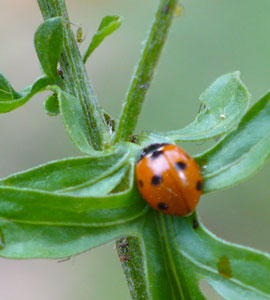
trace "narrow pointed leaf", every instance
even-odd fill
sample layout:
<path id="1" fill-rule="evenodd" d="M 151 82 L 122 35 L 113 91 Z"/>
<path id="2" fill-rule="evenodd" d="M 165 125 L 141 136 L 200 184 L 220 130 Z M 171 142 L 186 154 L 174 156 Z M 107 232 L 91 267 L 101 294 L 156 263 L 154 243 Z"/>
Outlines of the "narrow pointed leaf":
<path id="1" fill-rule="evenodd" d="M 114 172 L 126 163 L 127 160 L 130 153 L 128 148 L 124 146 L 121 146 L 111 152 L 107 153 L 97 153 L 91 156 L 69 158 L 47 163 L 43 165 L 15 174 L 1 180 L 0 182 L 0 186 L 4 187 L 12 187 L 20 189 L 26 189 L 44 191 L 59 192 L 72 191 L 70 190 L 80 189 L 90 185 L 106 177 Z"/>
<path id="2" fill-rule="evenodd" d="M 74 196 L 59 194 L 51 192 L 44 192 L 7 187 L 0 187 L 0 218 L 12 222 L 18 222 L 35 225 L 40 225 L 86 227 L 95 227 L 112 226 L 116 224 L 124 223 L 137 218 L 145 212 L 146 203 L 142 201 L 136 191 L 131 188 L 121 193 L 102 196 Z"/>
<path id="3" fill-rule="evenodd" d="M 247 89 L 240 79 L 240 72 L 234 72 L 222 76 L 215 81 L 200 97 L 201 104 L 205 106 L 205 108 L 198 115 L 193 123 L 182 129 L 163 133 L 158 133 L 161 135 L 173 141 L 193 141 L 204 140 L 216 137 L 226 133 L 238 125 L 239 122 L 247 110 L 250 102 L 250 95 Z"/>
<path id="4" fill-rule="evenodd" d="M 131 184 L 128 190 L 121 193 L 109 195 L 102 197 L 95 196 L 79 197 L 64 196 L 56 193 L 49 193 L 4 187 L 0 187 L 0 195 L 1 199 L 0 208 L 0 225 L 3 237 L 5 238 L 5 246 L 0 252 L 0 256 L 12 258 L 49 257 L 62 257 L 79 253 L 123 235 L 136 231 L 130 229 L 131 223 L 147 212 L 146 204 L 142 201 L 136 191 L 132 188 L 133 184 L 133 169 L 129 174 Z"/>
<path id="5" fill-rule="evenodd" d="M 45 76 L 42 76 L 35 81 L 33 85 L 29 86 L 24 89 L 19 93 L 14 91 L 13 96 L 16 93 L 16 97 L 11 99 L 11 100 L 0 99 L 0 113 L 6 113 L 16 109 L 23 105 L 27 102 L 37 93 L 41 91 L 47 87 L 48 85 L 52 83 L 51 79 Z"/>
<path id="6" fill-rule="evenodd" d="M 63 47 L 64 32 L 63 29 L 63 21 L 61 17 L 57 17 L 55 18 L 47 19 L 44 23 L 40 25 L 35 34 L 34 41 L 35 46 L 38 57 L 41 64 L 42 69 L 47 76 L 53 78 L 57 77 L 57 64 L 59 60 Z"/>
<path id="7" fill-rule="evenodd" d="M 36 168 L 7 177 L 0 182 L 0 225 L 0 229 L 5 240 L 5 244 L 0 255 L 7 257 L 61 257 L 81 252 L 117 237 L 121 234 L 129 233 L 132 222 L 146 213 L 149 208 L 141 198 L 134 184 L 134 158 L 130 156 L 130 147 L 124 143 L 112 152 L 106 153 L 100 153 L 90 156 L 52 162 Z M 55 238 L 59 233 L 59 241 L 65 241 L 65 246 Z M 31 233 L 40 232 L 31 239 Z M 81 241 L 75 246 L 76 240 Z"/>
<path id="8" fill-rule="evenodd" d="M 211 149 L 196 159 L 200 166 L 204 179 L 204 193 L 209 192 L 230 186 L 246 179 L 263 166 L 264 162 L 268 158 L 270 151 L 270 93 L 269 93 L 255 104 L 242 119 L 237 129 L 227 135 L 227 136 Z"/>
<path id="9" fill-rule="evenodd" d="M 87 195 L 95 196 L 93 195 L 100 196 L 104 196 L 108 194 L 114 190 L 120 183 L 123 180 L 124 176 L 127 176 L 130 170 L 128 165 L 126 164 L 114 173 L 108 175 L 108 176 L 95 181 L 90 184 L 84 184 L 83 186 L 75 187 L 77 188 L 66 189 L 60 192 L 70 195 L 77 196 L 89 196 Z"/>
<path id="10" fill-rule="evenodd" d="M 90 249 L 111 241 L 124 235 L 135 231 L 137 225 L 133 222 L 126 224 L 121 224 L 113 226 L 108 226 L 96 228 L 84 227 L 39 225 L 27 224 L 19 222 L 11 222 L 0 218 L 1 235 L 5 240 L 4 248 L 0 249 L 0 256 L 3 257 L 16 259 L 39 258 L 60 258 L 67 257 L 78 254 Z"/>
<path id="11" fill-rule="evenodd" d="M 89 154 L 93 153 L 94 151 L 91 145 L 90 137 L 89 136 L 89 132 L 83 111 L 78 99 L 72 95 L 63 91 L 58 88 L 58 94 L 59 106 L 62 118 L 65 126 L 74 144 L 82 153 Z"/>
<path id="12" fill-rule="evenodd" d="M 91 42 L 83 58 L 84 63 L 86 62 L 89 57 L 93 52 L 101 43 L 106 37 L 118 29 L 122 23 L 123 19 L 121 17 L 117 16 L 107 16 L 102 19 L 102 20 L 97 31 L 93 37 Z"/>
<path id="13" fill-rule="evenodd" d="M 5 101 L 5 100 L 9 101 L 15 99 L 19 96 L 17 92 L 14 90 L 9 82 L 4 76 L 4 75 L 0 73 L 0 101 Z"/>

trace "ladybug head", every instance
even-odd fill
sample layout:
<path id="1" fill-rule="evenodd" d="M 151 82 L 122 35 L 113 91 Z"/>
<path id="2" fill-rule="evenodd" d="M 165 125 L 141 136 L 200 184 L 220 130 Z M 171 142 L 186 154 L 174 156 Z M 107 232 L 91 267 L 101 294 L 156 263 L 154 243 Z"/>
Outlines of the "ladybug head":
<path id="1" fill-rule="evenodd" d="M 142 150 L 141 154 L 138 161 L 139 161 L 145 157 L 147 155 L 162 147 L 166 145 L 168 145 L 168 143 L 153 143 L 155 144 L 151 144 Z"/>

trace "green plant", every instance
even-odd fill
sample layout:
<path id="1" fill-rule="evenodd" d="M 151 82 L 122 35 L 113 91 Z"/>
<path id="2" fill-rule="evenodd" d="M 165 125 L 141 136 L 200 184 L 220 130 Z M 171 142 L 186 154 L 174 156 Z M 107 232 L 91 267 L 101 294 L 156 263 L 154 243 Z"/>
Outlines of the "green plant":
<path id="1" fill-rule="evenodd" d="M 146 93 L 148 89 L 177 4 L 177 0 L 161 0 L 155 19 L 130 86 L 124 108 L 114 130 L 114 122 L 99 105 L 85 71 L 84 64 L 89 56 L 105 37 L 119 27 L 122 18 L 113 16 L 104 18 L 86 53 L 82 59 L 73 36 L 63 0 L 38 0 L 45 21 L 36 32 L 35 45 L 44 75 L 33 84 L 19 92 L 15 91 L 4 76 L 0 76 L 0 109 L 2 113 L 13 110 L 27 102 L 34 94 L 46 90 L 53 91 L 45 102 L 45 109 L 52 115 L 60 114 L 74 144 L 87 156 L 54 162 L 11 176 L 0 181 L 0 195 L 1 256 L 11 258 L 57 258 L 71 256 L 111 240 L 123 237 L 116 243 L 133 299 L 205 299 L 199 288 L 199 280 L 204 279 L 220 294 L 226 299 L 269 299 L 270 289 L 269 281 L 270 269 L 269 255 L 222 241 L 211 234 L 199 223 L 198 229 L 193 226 L 198 217 L 194 214 L 185 218 L 166 216 L 151 210 L 141 198 L 134 184 L 134 165 L 142 148 L 152 142 L 173 142 L 207 140 L 217 137 L 223 138 L 210 149 L 196 157 L 204 177 L 204 193 L 231 186 L 247 178 L 263 165 L 269 153 L 270 95 L 266 95 L 248 110 L 250 97 L 237 72 L 223 76 L 213 83 L 200 98 L 205 107 L 192 124 L 183 129 L 165 133 L 155 132 L 141 132 L 136 137 L 136 143 L 130 142 Z M 35 240 L 28 238 L 35 235 Z"/>

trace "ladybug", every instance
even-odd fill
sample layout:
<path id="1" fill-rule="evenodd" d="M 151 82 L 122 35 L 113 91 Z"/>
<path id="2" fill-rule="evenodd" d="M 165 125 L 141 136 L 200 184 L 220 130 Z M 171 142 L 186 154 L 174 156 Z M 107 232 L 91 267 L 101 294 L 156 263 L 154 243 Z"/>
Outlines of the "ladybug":
<path id="1" fill-rule="evenodd" d="M 142 150 L 141 155 L 136 166 L 136 178 L 138 187 L 141 194 L 151 207 L 164 213 L 179 216 L 185 216 L 193 212 L 198 203 L 202 192 L 203 184 L 202 176 L 196 162 L 182 149 L 176 145 L 163 143 L 158 143 L 156 144 L 152 144 Z"/>

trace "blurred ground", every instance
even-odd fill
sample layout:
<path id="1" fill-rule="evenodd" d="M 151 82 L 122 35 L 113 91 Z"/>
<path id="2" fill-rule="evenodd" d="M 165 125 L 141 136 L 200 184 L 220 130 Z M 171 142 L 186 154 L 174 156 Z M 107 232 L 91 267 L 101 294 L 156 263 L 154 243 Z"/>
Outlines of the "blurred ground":
<path id="1" fill-rule="evenodd" d="M 269 89 L 270 67 L 270 42 L 268 37 L 270 29 L 269 12 L 270 2 L 265 0 L 259 2 L 248 0 L 182 0 L 184 11 L 182 17 L 175 19 L 160 65 L 137 129 L 148 129 L 165 130 L 179 128 L 191 122 L 198 112 L 199 108 L 198 96 L 217 76 L 239 69 L 255 101 Z M 11 300 L 52 300 L 73 300 L 77 299 L 92 300 L 129 300 L 128 292 L 112 243 L 81 255 L 67 262 L 41 260 L 29 261 L 16 261 L 0 260 L 0 299 Z M 95 0 L 67 1 L 72 22 L 84 26 L 86 38 L 81 50 L 85 48 L 103 16 L 109 14 L 118 14 L 124 17 L 124 22 L 120 30 L 106 40 L 93 55 L 87 65 L 90 77 L 101 102 L 105 109 L 117 118 L 143 40 L 154 12 L 157 0 Z M 204 223 L 216 234 L 228 240 L 268 251 L 270 247 L 270 240 L 268 235 L 270 206 L 268 186 L 270 167 L 266 165 L 263 170 L 247 181 L 228 190 L 204 196 L 199 204 L 199 212 Z M 26 105 L 11 113 L 0 116 L 0 177 L 22 170 L 46 161 L 78 154 L 71 143 L 62 126 L 60 119 L 48 117 L 42 112 L 42 95 L 33 99 Z M 35 30 L 42 20 L 37 4 L 34 0 L 0 0 L 0 70 L 11 82 L 16 89 L 23 88 L 41 74 L 32 41 Z M 182 145 L 195 154 L 208 145 Z M 210 299 L 221 299 L 213 294 Z M 167 114 L 163 114 L 165 105 Z"/>

